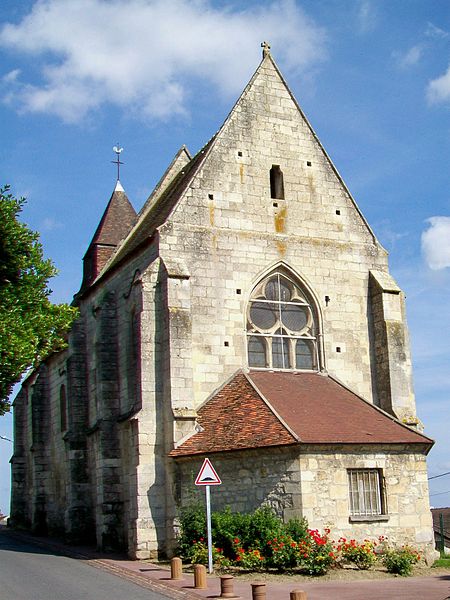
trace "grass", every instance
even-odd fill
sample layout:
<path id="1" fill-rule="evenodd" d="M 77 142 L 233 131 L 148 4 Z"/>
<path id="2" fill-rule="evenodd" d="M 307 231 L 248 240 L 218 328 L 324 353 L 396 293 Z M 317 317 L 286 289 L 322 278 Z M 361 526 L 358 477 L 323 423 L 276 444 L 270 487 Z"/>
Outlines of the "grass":
<path id="1" fill-rule="evenodd" d="M 438 567 L 450 568 L 450 557 L 441 557 L 441 558 L 435 561 L 433 565 L 433 568 Z"/>

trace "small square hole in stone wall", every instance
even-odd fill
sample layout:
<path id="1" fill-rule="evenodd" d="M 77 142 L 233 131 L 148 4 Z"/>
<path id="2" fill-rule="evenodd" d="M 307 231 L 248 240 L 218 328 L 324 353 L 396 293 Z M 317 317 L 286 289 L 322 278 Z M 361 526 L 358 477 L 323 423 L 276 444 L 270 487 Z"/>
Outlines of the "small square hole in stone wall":
<path id="1" fill-rule="evenodd" d="M 240 157 L 244 156 L 243 155 L 242 151 L 238 151 L 238 156 Z"/>
<path id="2" fill-rule="evenodd" d="M 338 208 L 336 211 L 336 215 L 340 215 L 341 213 L 341 212 Z"/>
<path id="3" fill-rule="evenodd" d="M 239 294 L 237 295 L 241 294 L 241 289 L 236 289 L 236 294 Z"/>
<path id="4" fill-rule="evenodd" d="M 278 207 L 278 203 L 276 202 L 274 202 L 273 205 L 273 207 L 276 207 L 274 208 Z"/>
<path id="5" fill-rule="evenodd" d="M 307 161 L 307 163 L 306 163 L 308 167 L 311 167 L 312 166 L 312 162 L 311 161 Z"/>
<path id="6" fill-rule="evenodd" d="M 224 345 L 225 347 L 229 347 L 229 342 L 228 341 L 224 341 Z"/>
<path id="7" fill-rule="evenodd" d="M 208 198 L 211 200 L 213 200 L 214 197 L 213 194 L 208 194 Z"/>
<path id="8" fill-rule="evenodd" d="M 339 353 L 341 352 L 341 347 L 337 346 L 336 348 L 336 352 Z"/>

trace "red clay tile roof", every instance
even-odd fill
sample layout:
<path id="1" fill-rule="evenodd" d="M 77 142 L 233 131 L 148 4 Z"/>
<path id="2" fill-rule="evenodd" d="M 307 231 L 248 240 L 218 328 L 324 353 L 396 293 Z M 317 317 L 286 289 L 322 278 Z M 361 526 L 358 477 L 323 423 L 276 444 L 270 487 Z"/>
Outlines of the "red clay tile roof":
<path id="1" fill-rule="evenodd" d="M 298 373 L 257 371 L 248 373 L 249 379 L 266 399 L 277 413 L 304 443 L 410 443 L 433 444 L 432 440 L 408 428 L 361 398 L 330 377 L 315 373 Z"/>
<path id="2" fill-rule="evenodd" d="M 297 442 L 296 438 L 285 428 L 264 401 L 256 392 L 243 373 L 238 373 L 235 377 L 198 410 L 198 422 L 205 430 L 195 434 L 169 454 L 173 456 L 178 456 L 241 449 L 257 448 L 269 446 L 292 444 Z"/>
<path id="3" fill-rule="evenodd" d="M 193 435 L 169 454 L 173 457 L 233 450 L 300 443 L 343 444 L 424 444 L 430 447 L 433 441 L 405 426 L 353 393 L 330 377 L 314 373 L 296 373 L 257 371 L 247 374 L 239 373 L 198 410 L 198 422 L 204 430 Z"/>

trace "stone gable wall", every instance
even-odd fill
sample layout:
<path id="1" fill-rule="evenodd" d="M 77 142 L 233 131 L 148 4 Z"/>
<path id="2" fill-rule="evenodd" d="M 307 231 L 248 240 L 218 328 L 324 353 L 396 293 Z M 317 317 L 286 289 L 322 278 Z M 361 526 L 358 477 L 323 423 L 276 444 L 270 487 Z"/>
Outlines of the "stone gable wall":
<path id="1" fill-rule="evenodd" d="M 386 253 L 376 241 L 329 161 L 273 68 L 267 65 L 240 100 L 207 155 L 202 167 L 167 223 L 160 228 L 160 253 L 163 261 L 180 260 L 186 265 L 190 275 L 191 297 L 190 331 L 180 329 L 176 335 L 192 338 L 194 403 L 196 407 L 237 369 L 246 364 L 245 314 L 249 295 L 262 274 L 282 261 L 315 292 L 322 313 L 326 369 L 368 400 L 373 401 L 373 369 L 370 352 L 372 332 L 368 324 L 369 300 L 369 270 L 388 271 Z M 273 164 L 280 165 L 284 178 L 285 199 L 270 198 L 270 170 Z M 176 374 L 171 385 L 178 387 Z"/>

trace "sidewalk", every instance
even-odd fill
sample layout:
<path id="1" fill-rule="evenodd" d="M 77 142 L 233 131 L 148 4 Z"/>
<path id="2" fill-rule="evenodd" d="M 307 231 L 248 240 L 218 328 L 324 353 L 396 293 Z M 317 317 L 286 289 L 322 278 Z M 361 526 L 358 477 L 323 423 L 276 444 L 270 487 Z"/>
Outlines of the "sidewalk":
<path id="1" fill-rule="evenodd" d="M 428 577 L 414 577 L 377 580 L 351 581 L 329 581 L 323 582 L 319 579 L 309 582 L 301 583 L 289 581 L 288 576 L 284 582 L 266 582 L 267 600 L 289 600 L 289 595 L 292 590 L 299 589 L 307 593 L 307 600 L 450 600 L 450 572 Z M 204 590 L 194 590 L 193 585 L 193 575 L 189 573 L 183 575 L 183 580 L 174 581 L 170 580 L 170 570 L 155 564 L 131 560 L 120 556 L 95 552 L 92 548 L 69 546 L 56 540 L 13 531 L 0 526 L 0 534 L 12 535 L 55 552 L 80 560 L 87 561 L 91 566 L 106 570 L 116 575 L 130 580 L 142 586 L 162 593 L 174 600 L 196 600 L 220 596 L 220 578 L 214 575 L 206 577 L 208 588 Z M 251 581 L 243 581 L 238 578 L 234 580 L 234 592 L 244 600 L 252 600 Z M 258 575 L 255 574 L 254 582 L 258 582 Z"/>

